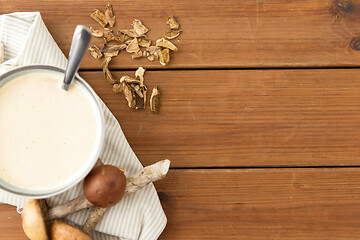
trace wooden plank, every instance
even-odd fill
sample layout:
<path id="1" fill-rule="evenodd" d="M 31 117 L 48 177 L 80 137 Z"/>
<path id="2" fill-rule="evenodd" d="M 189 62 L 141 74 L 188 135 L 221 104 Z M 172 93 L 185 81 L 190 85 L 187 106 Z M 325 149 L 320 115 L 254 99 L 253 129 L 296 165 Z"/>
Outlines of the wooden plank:
<path id="1" fill-rule="evenodd" d="M 160 239 L 198 239 L 332 239 L 358 239 L 360 232 L 360 184 L 359 180 L 360 168 L 337 168 L 335 169 L 288 169 L 224 170 L 171 170 L 166 179 L 156 184 L 163 207 L 168 219 L 168 224 Z M 0 205 L 0 239 L 24 240 L 21 228 L 20 216 L 16 213 L 13 207 Z"/>
<path id="2" fill-rule="evenodd" d="M 156 40 L 166 32 L 168 27 L 165 23 L 167 17 L 172 14 L 178 17 L 183 31 L 178 41 L 173 41 L 180 47 L 180 52 L 172 55 L 172 60 L 169 68 L 210 68 L 269 67 L 360 66 L 360 46 L 354 43 L 360 38 L 360 0 L 301 0 L 297 1 L 271 0 L 246 1 L 230 0 L 195 1 L 191 0 L 172 0 L 164 2 L 160 0 L 144 1 L 125 1 L 112 1 L 118 21 L 115 26 L 116 30 L 131 27 L 132 19 L 139 18 L 151 30 L 148 35 L 151 39 Z M 78 23 L 96 27 L 100 26 L 88 16 L 96 8 L 104 9 L 106 2 L 96 0 L 82 1 L 65 0 L 13 1 L 0 0 L 1 13 L 20 11 L 40 11 L 51 33 L 63 51 L 68 54 L 73 30 Z M 152 63 L 146 60 L 132 60 L 128 54 L 123 53 L 111 63 L 113 68 L 134 68 L 142 65 L 148 68 L 163 68 L 157 63 Z M 83 68 L 99 68 L 100 63 L 87 55 L 83 63 Z"/>
<path id="3" fill-rule="evenodd" d="M 359 169 L 260 169 L 253 170 L 173 170 L 164 181 L 156 185 L 162 199 L 164 209 L 168 218 L 168 225 L 160 239 L 197 239 L 287 239 L 358 239 L 360 232 L 360 194 Z"/>
<path id="4" fill-rule="evenodd" d="M 149 71 L 144 75 L 150 91 L 155 85 L 159 86 L 161 93 L 161 107 L 158 115 L 152 113 L 148 110 L 135 110 L 129 109 L 123 96 L 114 94 L 100 72 L 82 72 L 81 75 L 88 81 L 118 119 L 130 144 L 145 166 L 161 159 L 168 158 L 172 160 L 172 167 L 281 166 L 336 166 L 360 164 L 360 94 L 360 83 L 357 78 L 360 72 L 356 69 L 335 69 L 331 70 L 280 70 L 198 71 Z M 135 76 L 133 72 L 114 71 L 114 76 L 118 79 L 123 75 Z"/>
<path id="5" fill-rule="evenodd" d="M 16 211 L 16 207 L 11 206 L 3 204 L 0 204 L 0 239 L 19 240 L 24 240 L 28 239 L 23 232 L 21 224 L 21 217 Z"/>

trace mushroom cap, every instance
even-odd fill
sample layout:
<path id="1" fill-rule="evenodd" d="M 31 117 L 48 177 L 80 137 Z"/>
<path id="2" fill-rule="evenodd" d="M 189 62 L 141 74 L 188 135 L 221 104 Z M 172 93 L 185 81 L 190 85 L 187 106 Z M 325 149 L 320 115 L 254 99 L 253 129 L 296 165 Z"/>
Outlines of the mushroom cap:
<path id="1" fill-rule="evenodd" d="M 50 235 L 52 240 L 92 240 L 92 238 L 88 235 L 79 229 L 68 224 L 67 223 L 56 220 L 54 220 L 50 228 Z"/>
<path id="2" fill-rule="evenodd" d="M 126 186 L 126 178 L 123 172 L 118 168 L 114 166 L 108 165 L 103 165 L 94 168 L 85 179 L 83 185 L 84 194 L 89 202 L 96 206 L 106 208 L 115 205 L 121 199 L 124 194 Z"/>
<path id="3" fill-rule="evenodd" d="M 24 207 L 21 215 L 22 219 L 22 226 L 26 236 L 32 240 L 48 240 L 43 214 L 39 204 L 37 200 L 33 199 L 30 199 L 25 205 Z"/>

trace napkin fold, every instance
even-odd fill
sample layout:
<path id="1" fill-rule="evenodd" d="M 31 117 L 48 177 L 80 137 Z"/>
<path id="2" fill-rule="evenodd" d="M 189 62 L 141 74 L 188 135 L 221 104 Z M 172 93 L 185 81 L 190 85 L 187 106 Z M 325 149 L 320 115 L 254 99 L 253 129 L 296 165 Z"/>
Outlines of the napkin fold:
<path id="1" fill-rule="evenodd" d="M 0 73 L 15 67 L 19 66 L 35 64 L 45 64 L 65 68 L 67 61 L 64 55 L 51 36 L 44 23 L 39 12 L 20 12 L 8 14 L 0 15 L 0 41 L 4 42 L 5 46 L 5 60 L 0 66 Z M 131 240 L 148 240 L 157 239 L 165 227 L 167 220 L 159 200 L 157 193 L 153 184 L 149 184 L 135 194 L 125 197 L 116 205 L 108 209 L 102 219 L 96 227 L 92 237 L 95 239 L 116 240 L 122 239 Z M 105 146 L 100 157 L 104 163 L 122 167 L 126 170 L 129 176 L 135 173 L 143 167 L 132 150 L 125 137 L 117 120 L 101 100 L 100 102 L 104 115 L 106 128 L 105 133 Z M 46 199 L 50 207 L 61 204 L 81 195 L 82 195 L 82 182 L 62 194 Z M 27 199 L 0 190 L 0 202 L 16 206 L 20 208 L 26 203 Z M 84 210 L 67 216 L 64 220 L 76 226 L 80 226 L 85 222 L 90 210 Z"/>

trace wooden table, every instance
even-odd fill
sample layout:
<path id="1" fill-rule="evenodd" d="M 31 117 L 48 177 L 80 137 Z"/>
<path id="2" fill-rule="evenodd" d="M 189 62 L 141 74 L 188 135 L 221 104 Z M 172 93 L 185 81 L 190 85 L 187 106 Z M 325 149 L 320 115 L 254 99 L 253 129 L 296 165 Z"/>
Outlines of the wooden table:
<path id="1" fill-rule="evenodd" d="M 114 94 L 102 75 L 99 61 L 87 55 L 82 64 L 81 75 L 88 81 L 118 119 L 131 146 L 144 165 L 166 158 L 172 159 L 172 167 L 166 180 L 155 183 L 169 223 L 159 239 L 359 239 L 360 229 L 360 8 L 360 1 L 340 0 L 302 0 L 296 1 L 274 0 L 241 1 L 237 0 L 168 0 L 134 1 L 124 0 L 112 2 L 117 19 L 116 28 L 130 28 L 132 19 L 140 19 L 150 30 L 149 39 L 158 39 L 169 27 L 165 24 L 167 16 L 174 15 L 179 19 L 183 33 L 175 42 L 181 52 L 172 55 L 171 65 L 163 68 L 157 61 L 135 60 L 123 52 L 110 65 L 116 79 L 126 74 L 133 75 L 136 68 L 142 66 L 146 68 L 146 83 L 150 89 L 158 84 L 162 94 L 160 114 L 156 115 L 147 110 L 137 111 L 128 108 L 122 96 Z M 20 11 L 40 11 L 49 31 L 64 52 L 68 53 L 73 30 L 76 25 L 99 26 L 87 16 L 96 8 L 104 9 L 106 1 L 91 0 L 83 1 L 66 0 L 10 1 L 0 0 L 1 13 Z M 12 206 L 0 205 L 0 239 L 26 239 L 21 229 L 20 217 Z"/>

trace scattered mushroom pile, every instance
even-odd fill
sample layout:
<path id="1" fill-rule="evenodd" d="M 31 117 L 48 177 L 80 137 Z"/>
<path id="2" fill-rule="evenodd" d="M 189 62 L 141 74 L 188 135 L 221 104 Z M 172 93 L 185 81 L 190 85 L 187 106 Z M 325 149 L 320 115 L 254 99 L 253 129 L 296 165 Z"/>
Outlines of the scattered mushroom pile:
<path id="1" fill-rule="evenodd" d="M 165 66 L 169 64 L 170 60 L 170 50 L 178 53 L 178 48 L 171 42 L 166 39 L 174 39 L 180 35 L 181 31 L 179 29 L 180 25 L 174 16 L 169 16 L 166 23 L 170 26 L 170 30 L 164 34 L 164 37 L 156 40 L 155 45 L 150 45 L 154 42 L 147 38 L 146 33 L 150 30 L 139 20 L 134 18 L 132 25 L 133 29 L 120 30 L 116 32 L 112 28 L 115 24 L 116 19 L 114 15 L 112 5 L 108 4 L 107 5 L 104 13 L 97 9 L 89 15 L 104 28 L 97 31 L 91 27 L 90 28 L 91 33 L 95 37 L 104 39 L 104 44 L 102 48 L 100 48 L 96 45 L 91 46 L 89 49 L 92 56 L 97 59 L 104 57 L 103 67 L 107 67 L 112 57 L 117 57 L 120 51 L 125 49 L 130 54 L 133 59 L 144 57 L 153 62 L 157 58 L 161 65 Z M 109 25 L 110 28 L 105 28 Z M 113 85 L 111 78 L 110 81 Z"/>
<path id="2" fill-rule="evenodd" d="M 122 92 L 124 96 L 127 101 L 130 108 L 141 109 L 146 108 L 146 100 L 147 88 L 144 82 L 144 78 L 145 68 L 139 67 L 135 73 L 135 78 L 127 76 L 121 76 L 119 85 L 118 83 L 113 85 L 113 91 L 116 93 L 120 93 Z M 150 110 L 155 113 L 158 113 L 160 97 L 160 93 L 157 86 L 152 91 L 150 99 Z"/>
<path id="3" fill-rule="evenodd" d="M 169 170 L 170 160 L 164 160 L 144 168 L 132 176 L 127 178 L 120 169 L 110 165 L 103 165 L 100 160 L 95 167 L 85 179 L 83 184 L 84 196 L 79 197 L 61 205 L 48 209 L 45 199 L 38 200 L 30 199 L 23 208 L 22 217 L 22 224 L 25 234 L 32 240 L 62 240 L 66 239 L 71 240 L 88 240 L 93 239 L 89 236 L 105 212 L 107 208 L 112 206 L 119 202 L 122 198 L 134 193 L 149 183 L 159 180 L 164 178 Z M 82 231 L 64 222 L 55 219 L 66 216 L 66 215 L 92 207 L 90 214 L 82 227 Z"/>
<path id="4" fill-rule="evenodd" d="M 129 107 L 135 109 L 142 109 L 146 108 L 146 97 L 147 89 L 142 78 L 137 77 L 141 75 L 136 74 L 136 78 L 132 78 L 124 75 L 119 81 L 113 77 L 109 69 L 109 65 L 112 59 L 118 56 L 121 50 L 128 52 L 133 59 L 144 57 L 151 61 L 158 59 L 161 65 L 165 66 L 170 63 L 170 51 L 177 52 L 180 50 L 170 40 L 179 36 L 181 32 L 179 23 L 174 16 L 169 16 L 166 23 L 169 25 L 170 30 L 165 33 L 163 37 L 154 42 L 147 38 L 146 34 L 149 30 L 140 20 L 134 19 L 132 23 L 132 29 L 121 30 L 115 31 L 113 28 L 116 22 L 116 18 L 111 4 L 107 4 L 104 13 L 97 9 L 89 16 L 101 25 L 102 29 L 95 29 L 90 27 L 91 34 L 95 37 L 104 39 L 104 43 L 102 47 L 95 45 L 89 47 L 90 54 L 96 59 L 104 59 L 101 64 L 105 78 L 109 83 L 113 85 L 113 91 L 116 93 L 123 93 Z M 150 108 L 153 113 L 158 113 L 160 94 L 158 87 L 152 89 L 152 94 L 150 98 Z M 141 69 L 143 75 L 145 70 L 141 66 L 136 73 Z"/>

